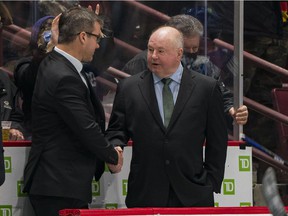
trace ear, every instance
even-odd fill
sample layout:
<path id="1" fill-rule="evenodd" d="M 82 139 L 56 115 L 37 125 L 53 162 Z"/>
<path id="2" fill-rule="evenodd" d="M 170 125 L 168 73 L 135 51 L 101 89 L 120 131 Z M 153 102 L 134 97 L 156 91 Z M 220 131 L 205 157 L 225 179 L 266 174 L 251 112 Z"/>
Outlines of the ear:
<path id="1" fill-rule="evenodd" d="M 78 36 L 81 43 L 84 43 L 86 40 L 87 39 L 86 34 L 85 32 L 83 32 L 79 33 L 79 36 Z"/>
<path id="2" fill-rule="evenodd" d="M 178 57 L 180 61 L 181 60 L 183 53 L 183 48 L 179 48 L 177 52 L 177 59 Z"/>

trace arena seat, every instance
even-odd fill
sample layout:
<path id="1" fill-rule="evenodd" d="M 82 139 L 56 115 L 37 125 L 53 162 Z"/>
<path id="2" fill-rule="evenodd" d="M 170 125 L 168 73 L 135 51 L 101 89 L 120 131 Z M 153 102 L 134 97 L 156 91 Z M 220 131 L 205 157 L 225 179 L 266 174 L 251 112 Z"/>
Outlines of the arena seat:
<path id="1" fill-rule="evenodd" d="M 283 114 L 288 116 L 288 88 L 286 87 L 282 87 L 284 88 L 274 88 L 272 91 L 272 97 L 274 109 L 279 112 Z M 284 123 L 277 122 L 277 126 L 279 138 L 278 152 L 280 156 L 287 160 L 288 158 L 288 154 L 287 150 L 288 146 L 288 125 L 282 124 Z"/>

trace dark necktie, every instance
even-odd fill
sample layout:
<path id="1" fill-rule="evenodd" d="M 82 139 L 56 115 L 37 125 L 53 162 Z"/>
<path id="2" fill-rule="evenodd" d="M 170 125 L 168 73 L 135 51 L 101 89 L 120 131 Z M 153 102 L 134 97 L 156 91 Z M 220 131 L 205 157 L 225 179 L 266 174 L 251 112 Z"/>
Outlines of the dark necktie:
<path id="1" fill-rule="evenodd" d="M 84 78 L 86 82 L 88 90 L 89 90 L 89 92 L 90 94 L 92 89 L 93 90 L 89 79 L 88 78 L 84 70 L 81 70 L 80 74 L 81 72 L 81 74 Z"/>
<path id="2" fill-rule="evenodd" d="M 92 86 L 91 83 L 84 70 L 83 70 L 80 72 L 82 76 L 83 76 L 86 81 L 88 87 L 88 91 L 89 93 L 90 99 L 94 107 L 95 117 L 103 132 L 105 129 L 105 113 L 101 102 L 96 94 L 95 94 Z"/>
<path id="3" fill-rule="evenodd" d="M 164 121 L 164 126 L 167 128 L 169 124 L 170 118 L 171 118 L 174 106 L 173 96 L 171 91 L 169 87 L 170 82 L 171 84 L 172 79 L 168 78 L 165 78 L 161 80 L 164 84 L 162 91 L 163 103 Z"/>

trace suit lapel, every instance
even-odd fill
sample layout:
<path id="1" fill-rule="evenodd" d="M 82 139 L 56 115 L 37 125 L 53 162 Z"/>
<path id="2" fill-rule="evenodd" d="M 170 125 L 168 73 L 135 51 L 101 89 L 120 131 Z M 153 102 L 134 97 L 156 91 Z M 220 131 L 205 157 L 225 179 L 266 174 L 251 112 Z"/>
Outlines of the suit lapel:
<path id="1" fill-rule="evenodd" d="M 90 81 L 84 71 L 86 82 L 87 82 L 88 90 L 87 88 L 88 94 L 86 94 L 91 96 L 88 98 L 87 99 L 92 102 L 93 108 L 92 112 L 95 119 L 100 126 L 103 132 L 105 129 L 105 113 L 101 102 L 98 97 L 95 93 L 91 85 Z M 61 61 L 68 65 L 67 66 L 71 68 L 71 71 L 75 72 L 79 78 L 79 82 L 83 82 L 78 72 L 70 61 L 68 60 L 62 55 L 53 50 L 50 55 L 60 61 Z"/>
<path id="2" fill-rule="evenodd" d="M 105 113 L 101 102 L 97 95 L 95 93 L 92 86 L 90 81 L 85 72 L 86 71 L 82 71 L 82 73 L 86 81 L 88 88 L 89 93 L 87 94 L 91 97 L 88 100 L 90 99 L 92 103 L 94 110 L 94 115 L 103 132 L 105 131 L 105 121 L 102 120 L 105 120 Z"/>
<path id="3" fill-rule="evenodd" d="M 160 114 L 156 96 L 155 93 L 154 83 L 152 73 L 153 72 L 147 71 L 141 75 L 139 84 L 138 85 L 139 87 L 145 102 L 149 109 L 156 123 L 161 127 L 164 132 L 166 129 L 163 124 L 162 119 Z"/>
<path id="4" fill-rule="evenodd" d="M 192 75 L 189 71 L 184 69 L 182 77 L 179 91 L 176 102 L 173 112 L 169 125 L 167 129 L 169 130 L 178 118 L 179 116 L 182 112 L 185 106 L 185 105 L 191 96 L 196 84 L 193 79 L 194 79 L 194 75 Z"/>

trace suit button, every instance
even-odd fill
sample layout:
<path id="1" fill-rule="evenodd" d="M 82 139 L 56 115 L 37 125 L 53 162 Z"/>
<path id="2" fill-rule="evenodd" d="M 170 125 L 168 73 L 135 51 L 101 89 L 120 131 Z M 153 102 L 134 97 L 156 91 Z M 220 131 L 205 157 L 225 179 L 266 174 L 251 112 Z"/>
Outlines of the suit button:
<path id="1" fill-rule="evenodd" d="M 170 164 L 170 161 L 169 160 L 165 160 L 165 164 L 168 165 Z"/>

